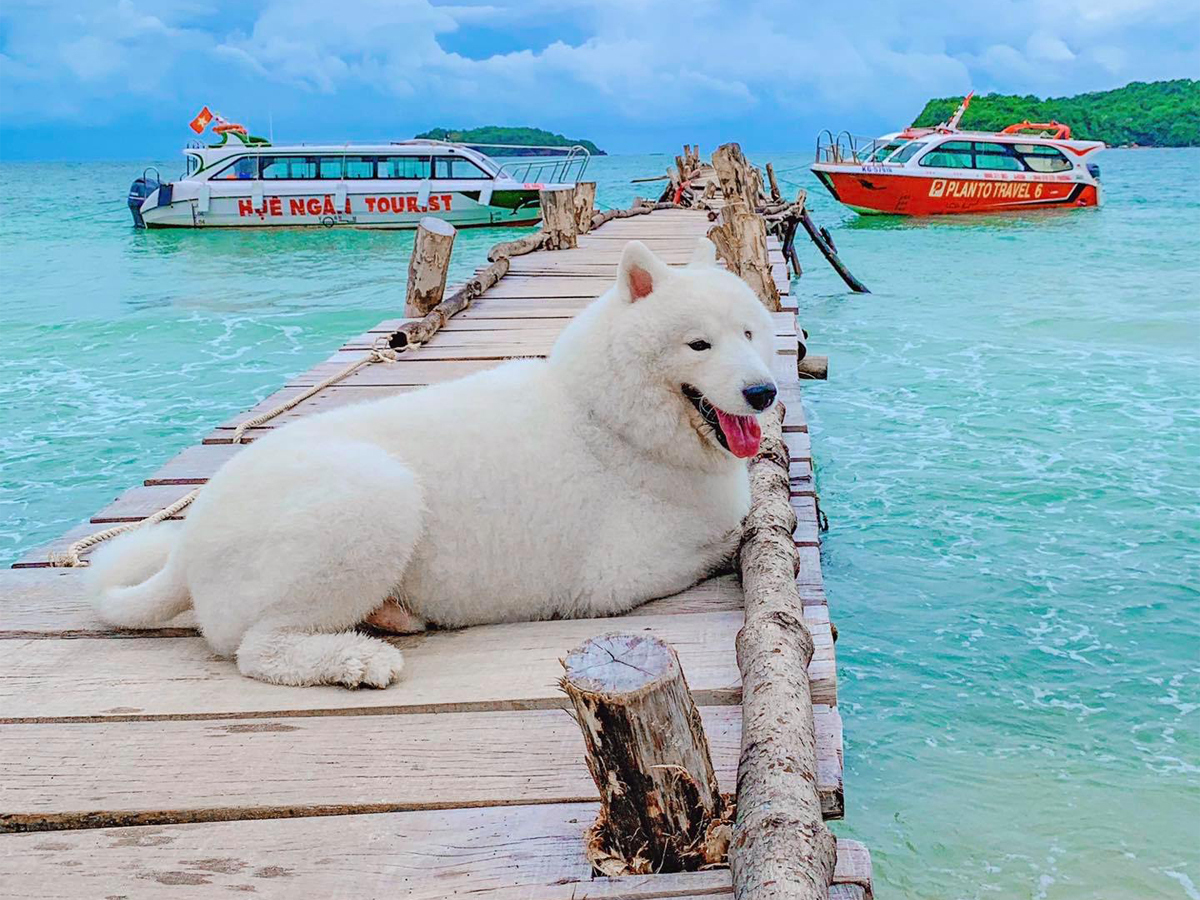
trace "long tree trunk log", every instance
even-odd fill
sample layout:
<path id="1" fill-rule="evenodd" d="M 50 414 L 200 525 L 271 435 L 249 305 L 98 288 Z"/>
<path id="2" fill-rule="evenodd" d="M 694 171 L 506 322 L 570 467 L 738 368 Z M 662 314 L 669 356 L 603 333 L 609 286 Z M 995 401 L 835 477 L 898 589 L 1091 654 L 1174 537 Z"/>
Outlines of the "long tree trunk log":
<path id="1" fill-rule="evenodd" d="M 573 187 L 539 191 L 543 222 L 543 229 L 546 233 L 545 250 L 562 250 L 576 247 L 575 192 Z"/>
<path id="2" fill-rule="evenodd" d="M 419 223 L 409 263 L 405 310 L 406 317 L 417 318 L 424 316 L 441 302 L 444 294 L 456 229 L 444 220 L 432 217 L 424 217 Z"/>
<path id="3" fill-rule="evenodd" d="M 487 255 L 488 260 L 494 262 L 502 257 L 513 257 L 526 254 L 541 248 L 546 238 L 545 232 L 539 231 L 516 240 L 498 243 L 491 248 Z"/>
<path id="4" fill-rule="evenodd" d="M 591 228 L 591 223 L 594 212 L 594 208 L 596 193 L 596 182 L 578 182 L 575 186 L 574 201 L 576 229 L 576 234 L 586 234 Z"/>
<path id="5" fill-rule="evenodd" d="M 718 256 L 725 261 L 729 270 L 742 277 L 756 293 L 767 309 L 778 312 L 782 309 L 781 299 L 772 273 L 767 244 L 766 222 L 755 213 L 748 211 L 743 204 L 727 204 L 721 211 L 722 223 L 710 229 L 707 236 L 716 244 Z"/>
<path id="6" fill-rule="evenodd" d="M 735 899 L 749 900 L 826 900 L 836 858 L 836 841 L 824 824 L 816 784 L 816 737 L 807 669 L 813 654 L 813 639 L 803 621 L 801 601 L 795 580 L 798 563 L 792 533 L 797 520 L 789 501 L 789 457 L 782 433 L 783 405 L 779 404 L 764 417 L 761 449 L 750 465 L 751 503 L 739 556 L 745 601 L 745 623 L 735 641 L 743 691 L 743 723 L 738 777 L 737 816 L 730 853 Z"/>
<path id="7" fill-rule="evenodd" d="M 589 858 L 600 872 L 610 875 L 689 871 L 724 859 L 730 832 L 702 724 L 674 650 L 659 639 L 643 634 L 607 634 L 588 641 L 566 657 L 561 685 L 571 700 L 585 740 L 588 766 L 601 796 L 602 811 L 588 843 Z"/>

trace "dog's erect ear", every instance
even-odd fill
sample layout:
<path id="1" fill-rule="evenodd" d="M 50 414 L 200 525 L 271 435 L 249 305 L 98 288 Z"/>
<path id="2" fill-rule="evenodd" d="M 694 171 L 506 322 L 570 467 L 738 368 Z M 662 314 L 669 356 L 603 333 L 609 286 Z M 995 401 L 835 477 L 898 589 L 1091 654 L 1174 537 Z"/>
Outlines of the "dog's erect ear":
<path id="1" fill-rule="evenodd" d="M 632 303 L 641 300 L 657 289 L 670 275 L 668 267 L 640 241 L 631 241 L 625 245 L 618 271 L 617 288 L 620 295 L 626 302 Z"/>
<path id="2" fill-rule="evenodd" d="M 706 237 L 700 238 L 688 264 L 688 268 L 709 268 L 717 266 L 716 248 L 714 243 Z"/>

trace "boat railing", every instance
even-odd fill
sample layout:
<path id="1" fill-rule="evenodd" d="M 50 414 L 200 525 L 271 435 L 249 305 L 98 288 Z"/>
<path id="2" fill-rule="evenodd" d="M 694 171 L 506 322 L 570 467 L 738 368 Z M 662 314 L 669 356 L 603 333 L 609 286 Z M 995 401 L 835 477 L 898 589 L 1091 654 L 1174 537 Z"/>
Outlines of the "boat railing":
<path id="1" fill-rule="evenodd" d="M 584 146 L 556 147 L 528 145 L 469 144 L 470 147 L 486 147 L 497 151 L 510 150 L 530 150 L 543 151 L 544 155 L 532 156 L 523 156 L 519 159 L 510 159 L 501 164 L 496 177 L 524 183 L 559 184 L 574 184 L 582 179 L 590 161 L 590 152 Z M 495 156 L 503 158 L 503 152 L 496 152 Z"/>
<path id="2" fill-rule="evenodd" d="M 816 146 L 816 163 L 850 165 L 861 164 L 871 161 L 875 154 L 888 143 L 877 138 L 854 135 L 844 129 L 835 136 L 828 128 L 819 133 Z"/>

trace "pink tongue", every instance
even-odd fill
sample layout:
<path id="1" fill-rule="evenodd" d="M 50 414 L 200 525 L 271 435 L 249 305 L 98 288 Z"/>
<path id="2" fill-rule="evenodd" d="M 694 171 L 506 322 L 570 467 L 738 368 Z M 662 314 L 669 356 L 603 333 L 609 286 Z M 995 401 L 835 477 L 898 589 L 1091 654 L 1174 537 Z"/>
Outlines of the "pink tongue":
<path id="1" fill-rule="evenodd" d="M 730 451 L 739 458 L 749 458 L 754 456 L 758 451 L 761 439 L 761 429 L 757 420 L 751 416 L 732 416 L 716 408 L 718 419 Z"/>

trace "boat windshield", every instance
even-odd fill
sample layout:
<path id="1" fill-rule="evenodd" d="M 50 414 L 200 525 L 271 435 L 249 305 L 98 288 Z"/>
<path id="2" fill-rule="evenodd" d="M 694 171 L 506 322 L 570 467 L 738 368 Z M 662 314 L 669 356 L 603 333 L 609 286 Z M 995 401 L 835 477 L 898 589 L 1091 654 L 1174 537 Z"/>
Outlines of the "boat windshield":
<path id="1" fill-rule="evenodd" d="M 902 164 L 906 162 L 910 159 L 925 146 L 925 142 L 921 141 L 911 141 L 901 147 L 901 149 L 888 159 L 888 162 L 895 164 Z"/>
<path id="2" fill-rule="evenodd" d="M 903 142 L 890 141 L 885 144 L 874 151 L 869 157 L 867 161 L 874 162 L 881 162 L 903 145 Z"/>

